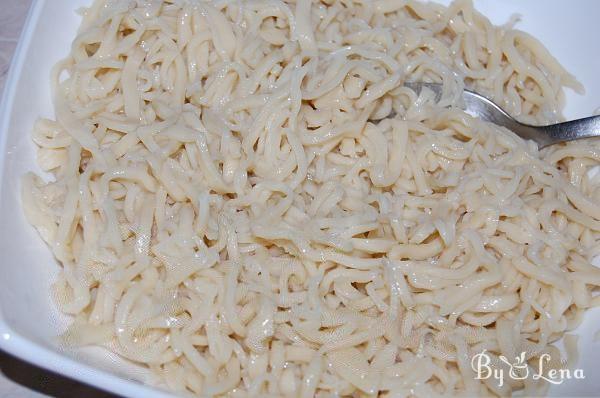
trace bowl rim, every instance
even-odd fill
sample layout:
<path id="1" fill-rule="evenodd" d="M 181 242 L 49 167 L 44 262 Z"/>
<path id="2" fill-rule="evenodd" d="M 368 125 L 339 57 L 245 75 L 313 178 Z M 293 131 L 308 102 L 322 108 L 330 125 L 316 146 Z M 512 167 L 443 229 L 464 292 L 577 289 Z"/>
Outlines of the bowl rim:
<path id="1" fill-rule="evenodd" d="M 79 361 L 67 355 L 33 340 L 17 332 L 7 323 L 5 315 L 0 306 L 0 350 L 34 365 L 105 391 L 111 392 L 119 396 L 151 398 L 173 398 L 175 394 L 155 388 Z M 44 7 L 52 1 L 43 0 L 31 0 L 31 4 L 21 32 L 11 61 L 4 88 L 0 95 L 0 154 L 5 154 L 7 150 L 6 145 L 10 122 L 13 116 L 14 103 L 17 88 L 37 26 L 42 16 Z M 0 191 L 4 180 L 6 161 L 0 155 Z"/>
<path id="2" fill-rule="evenodd" d="M 32 364 L 53 372 L 118 395 L 132 397 L 164 398 L 173 397 L 173 395 L 157 389 L 94 367 L 76 360 L 64 354 L 59 353 L 20 334 L 9 326 L 0 307 L 0 350 Z M 46 4 L 46 0 L 32 0 L 30 7 L 12 58 L 4 89 L 0 101 L 0 153 L 6 153 L 6 145 L 18 82 L 39 20 L 43 9 Z M 0 185 L 4 177 L 5 162 L 0 157 Z"/>

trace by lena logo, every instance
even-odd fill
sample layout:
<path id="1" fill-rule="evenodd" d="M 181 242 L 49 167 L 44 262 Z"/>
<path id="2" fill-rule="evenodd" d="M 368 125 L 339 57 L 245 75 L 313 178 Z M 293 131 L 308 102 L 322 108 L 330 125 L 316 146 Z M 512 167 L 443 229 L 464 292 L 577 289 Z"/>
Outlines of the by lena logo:
<path id="1" fill-rule="evenodd" d="M 492 360 L 486 349 L 481 352 L 473 356 L 471 362 L 471 366 L 476 375 L 476 379 L 480 380 L 495 379 L 501 388 L 504 384 L 507 377 L 513 380 L 523 380 L 530 377 L 534 380 L 543 380 L 555 385 L 562 384 L 565 380 L 576 379 L 586 379 L 582 369 L 576 369 L 572 371 L 569 369 L 556 369 L 552 368 L 548 369 L 548 363 L 552 357 L 547 353 L 542 354 L 539 358 L 536 364 L 528 364 L 525 351 L 515 357 L 514 361 L 510 361 L 503 355 L 498 356 L 498 359 L 508 366 L 508 374 L 505 367 L 495 366 L 491 365 Z M 533 365 L 537 365 L 537 368 Z"/>

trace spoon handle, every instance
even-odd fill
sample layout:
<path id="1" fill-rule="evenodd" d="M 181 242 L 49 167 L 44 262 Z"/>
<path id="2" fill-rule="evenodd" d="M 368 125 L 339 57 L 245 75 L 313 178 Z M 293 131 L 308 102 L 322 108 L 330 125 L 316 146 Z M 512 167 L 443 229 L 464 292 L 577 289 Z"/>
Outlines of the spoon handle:
<path id="1" fill-rule="evenodd" d="M 481 119 L 507 128 L 523 138 L 535 141 L 540 149 L 553 144 L 580 139 L 594 137 L 600 137 L 600 115 L 544 126 L 536 126 L 520 123 L 512 117 L 498 105 L 491 100 L 477 93 L 464 89 L 463 94 L 464 110 L 468 113 Z M 403 84 L 419 94 L 424 86 L 435 93 L 438 102 L 442 95 L 443 87 L 440 83 L 406 82 Z"/>
<path id="2" fill-rule="evenodd" d="M 527 129 L 534 128 L 543 134 L 538 134 L 538 137 L 540 148 L 557 143 L 579 139 L 600 136 L 600 116 L 593 116 L 584 118 L 555 124 L 544 126 L 533 126 L 521 125 Z"/>

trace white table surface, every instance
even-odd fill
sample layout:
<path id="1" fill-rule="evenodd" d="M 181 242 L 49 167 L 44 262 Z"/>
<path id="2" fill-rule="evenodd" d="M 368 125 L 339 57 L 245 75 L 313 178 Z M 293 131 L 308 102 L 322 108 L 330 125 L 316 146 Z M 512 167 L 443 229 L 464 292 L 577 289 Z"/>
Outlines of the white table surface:
<path id="1" fill-rule="evenodd" d="M 106 398 L 114 396 L 38 368 L 5 354 L 0 351 L 0 398 L 41 398 L 45 397 L 74 398 Z M 31 0 L 0 0 L 0 93 L 2 92 L 8 72 L 11 59 L 17 43 Z"/>

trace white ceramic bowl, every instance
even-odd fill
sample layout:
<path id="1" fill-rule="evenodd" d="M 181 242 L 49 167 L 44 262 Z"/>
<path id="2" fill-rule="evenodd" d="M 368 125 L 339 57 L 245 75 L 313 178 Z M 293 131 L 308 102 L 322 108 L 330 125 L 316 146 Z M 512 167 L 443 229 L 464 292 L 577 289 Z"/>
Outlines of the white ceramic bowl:
<path id="1" fill-rule="evenodd" d="M 69 321 L 57 312 L 50 298 L 49 288 L 57 273 L 58 265 L 35 231 L 25 221 L 20 204 L 20 176 L 30 170 L 37 170 L 34 147 L 29 134 L 37 116 L 53 116 L 49 88 L 49 76 L 52 65 L 69 53 L 70 44 L 76 33 L 79 19 L 74 10 L 92 0 L 36 0 L 33 5 L 15 55 L 0 108 L 0 216 L 0 348 L 29 362 L 120 395 L 146 398 L 170 396 L 160 391 L 144 386 L 140 381 L 150 381 L 150 374 L 98 348 L 68 353 L 56 343 L 56 337 Z M 475 2 L 478 9 L 498 24 L 506 22 L 513 13 L 521 14 L 523 18 L 518 27 L 538 37 L 560 61 L 586 86 L 587 92 L 583 97 L 567 92 L 566 116 L 572 118 L 589 115 L 600 106 L 600 22 L 600 1 L 590 0 L 563 1 L 559 0 L 480 0 Z M 578 330 L 580 355 L 578 367 L 584 369 L 586 380 L 569 380 L 551 389 L 550 394 L 556 396 L 597 396 L 600 389 L 600 344 L 592 342 L 594 334 L 600 327 L 600 310 L 591 310 Z"/>

